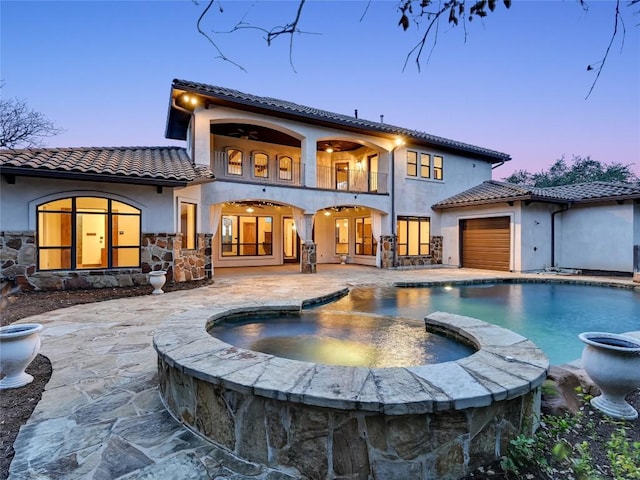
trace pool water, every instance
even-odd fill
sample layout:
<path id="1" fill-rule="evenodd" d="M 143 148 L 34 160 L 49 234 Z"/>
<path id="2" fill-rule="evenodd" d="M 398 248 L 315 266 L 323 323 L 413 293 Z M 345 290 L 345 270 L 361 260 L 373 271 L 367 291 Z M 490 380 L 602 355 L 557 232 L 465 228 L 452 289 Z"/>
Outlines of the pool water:
<path id="1" fill-rule="evenodd" d="M 318 307 L 318 311 L 342 311 L 372 313 L 421 319 L 430 313 L 440 311 L 473 317 L 510 329 L 530 339 L 544 351 L 552 364 L 561 364 L 580 358 L 584 345 L 578 338 L 579 333 L 587 331 L 602 331 L 616 333 L 640 330 L 640 292 L 629 289 L 584 285 L 552 283 L 501 283 L 417 288 L 357 288 L 352 290 L 349 295 L 333 303 Z"/>
<path id="2" fill-rule="evenodd" d="M 334 313 L 315 309 L 295 316 L 261 317 L 244 318 L 240 321 L 228 320 L 216 324 L 208 333 L 227 343 L 243 348 L 286 358 L 329 365 L 376 367 L 406 367 L 455 360 L 472 354 L 475 350 L 467 345 L 444 336 L 427 332 L 423 321 L 359 313 L 354 314 Z"/>

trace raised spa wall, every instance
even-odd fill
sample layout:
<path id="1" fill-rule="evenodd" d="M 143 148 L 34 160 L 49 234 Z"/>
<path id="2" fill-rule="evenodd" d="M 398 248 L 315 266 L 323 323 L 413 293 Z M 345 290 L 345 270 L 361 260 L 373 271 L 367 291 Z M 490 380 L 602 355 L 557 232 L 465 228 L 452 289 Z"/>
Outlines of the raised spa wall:
<path id="1" fill-rule="evenodd" d="M 540 385 L 546 377 L 549 362 L 540 349 L 520 335 L 475 319 L 438 312 L 425 318 L 428 330 L 444 332 L 476 345 L 478 351 L 470 356 L 453 362 L 402 368 L 367 368 L 330 366 L 290 360 L 234 347 L 206 334 L 204 311 L 186 312 L 166 322 L 153 336 L 158 356 L 160 393 L 169 411 L 187 427 L 243 459 L 261 464 L 292 478 L 325 479 L 440 479 L 457 479 L 503 455 L 509 441 L 521 433 L 531 435 L 535 429 L 540 407 Z M 209 315 L 208 327 L 218 320 L 251 311 L 238 309 Z M 294 306 L 271 306 L 274 311 L 296 311 Z M 201 329 L 193 328 L 196 321 L 201 321 Z"/>

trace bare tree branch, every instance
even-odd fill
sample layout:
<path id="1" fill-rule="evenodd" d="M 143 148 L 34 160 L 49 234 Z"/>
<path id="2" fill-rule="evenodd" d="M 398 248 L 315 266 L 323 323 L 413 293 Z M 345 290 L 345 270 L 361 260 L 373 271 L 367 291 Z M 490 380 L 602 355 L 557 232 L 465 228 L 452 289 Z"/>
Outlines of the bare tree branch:
<path id="1" fill-rule="evenodd" d="M 226 57 L 217 45 L 213 40 L 201 27 L 201 23 L 204 18 L 215 1 L 216 0 L 209 0 L 208 4 L 202 12 L 198 19 L 196 23 L 196 27 L 199 33 L 206 38 L 211 45 L 215 48 L 219 55 L 216 57 L 228 62 L 242 70 L 246 72 L 246 69 L 237 63 Z M 193 0 L 194 5 L 199 5 L 197 0 Z"/>
<path id="2" fill-rule="evenodd" d="M 44 138 L 55 136 L 63 132 L 63 130 L 56 127 L 53 122 L 46 118 L 43 114 L 30 109 L 25 101 L 14 99 L 2 99 L 0 102 L 0 148 L 7 148 L 11 149 L 20 148 L 35 148 L 42 147 Z"/>
<path id="3" fill-rule="evenodd" d="M 622 35 L 622 46 L 624 43 L 624 39 L 626 32 L 619 8 L 620 4 L 620 0 L 616 0 L 616 4 L 614 20 L 614 28 L 608 46 L 602 59 L 594 64 L 587 65 L 587 71 L 595 70 L 597 72 L 594 80 L 585 98 L 585 100 L 589 98 L 601 74 L 609 54 L 611 48 L 618 32 L 618 23 L 621 23 L 623 32 Z M 632 5 L 637 2 L 632 1 L 628 5 Z"/>

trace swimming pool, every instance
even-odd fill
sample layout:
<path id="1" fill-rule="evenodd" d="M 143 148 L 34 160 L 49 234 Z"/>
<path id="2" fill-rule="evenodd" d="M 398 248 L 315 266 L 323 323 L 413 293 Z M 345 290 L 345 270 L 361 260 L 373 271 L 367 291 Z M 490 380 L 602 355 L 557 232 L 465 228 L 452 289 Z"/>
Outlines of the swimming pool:
<path id="1" fill-rule="evenodd" d="M 530 339 L 548 355 L 551 364 L 561 364 L 580 358 L 584 344 L 578 339 L 578 333 L 586 331 L 604 331 L 616 333 L 640 330 L 640 294 L 637 290 L 602 286 L 541 282 L 537 283 L 486 283 L 462 285 L 443 285 L 427 287 L 402 287 L 355 288 L 345 297 L 335 302 L 315 308 L 319 311 L 372 313 L 421 319 L 430 313 L 440 311 L 473 317 L 510 329 Z"/>

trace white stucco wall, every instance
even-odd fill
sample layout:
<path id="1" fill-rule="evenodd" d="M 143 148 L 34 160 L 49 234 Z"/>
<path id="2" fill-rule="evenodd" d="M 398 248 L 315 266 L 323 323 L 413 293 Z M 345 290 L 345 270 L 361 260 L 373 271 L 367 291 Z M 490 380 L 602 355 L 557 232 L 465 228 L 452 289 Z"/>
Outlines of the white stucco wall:
<path id="1" fill-rule="evenodd" d="M 556 263 L 561 267 L 583 269 L 629 272 L 633 272 L 633 254 L 634 236 L 637 231 L 637 222 L 633 222 L 638 216 L 638 207 L 628 202 L 621 205 L 614 203 L 600 205 L 596 204 L 585 204 L 578 206 L 574 206 L 567 211 L 557 215 L 556 232 Z"/>
<path id="2" fill-rule="evenodd" d="M 8 184 L 3 177 L 1 181 L 0 192 L 0 231 L 36 231 L 36 211 L 37 205 L 59 198 L 74 196 L 103 196 L 116 199 L 142 209 L 141 226 L 143 232 L 175 232 L 175 211 L 173 189 L 164 187 L 162 193 L 158 194 L 155 186 L 142 186 L 126 184 L 89 182 L 83 182 L 59 179 L 51 179 L 17 176 L 15 185 Z"/>
<path id="3" fill-rule="evenodd" d="M 446 209 L 441 211 L 440 220 L 440 232 L 443 237 L 443 264 L 454 266 L 461 266 L 459 225 L 461 220 L 492 217 L 502 217 L 506 216 L 510 217 L 511 231 L 511 250 L 510 269 L 514 271 L 520 271 L 522 267 L 521 260 L 520 237 L 521 237 L 519 224 L 521 211 L 519 205 L 510 206 L 506 204 L 471 207 L 456 209 Z"/>

